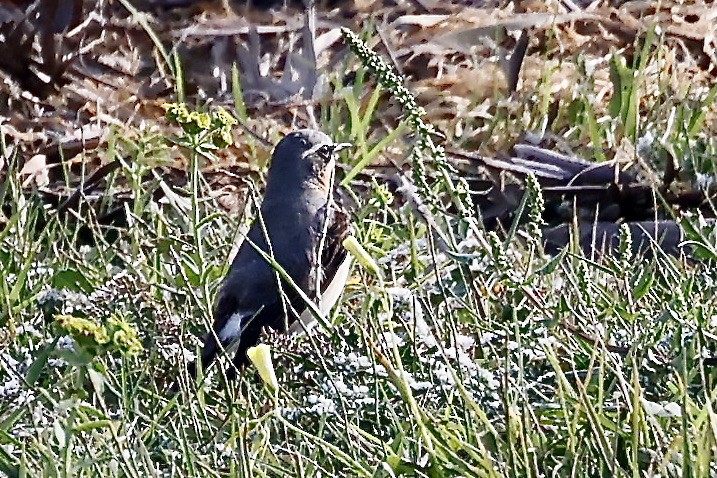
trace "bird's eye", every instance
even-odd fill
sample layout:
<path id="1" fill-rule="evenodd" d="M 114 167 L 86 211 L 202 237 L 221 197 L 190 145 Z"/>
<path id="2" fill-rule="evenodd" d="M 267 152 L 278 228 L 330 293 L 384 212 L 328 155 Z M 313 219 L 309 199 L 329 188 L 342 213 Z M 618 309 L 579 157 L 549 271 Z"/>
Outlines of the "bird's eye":
<path id="1" fill-rule="evenodd" d="M 326 157 L 330 157 L 333 152 L 333 150 L 332 146 L 328 145 L 324 145 L 318 151 L 321 156 Z"/>

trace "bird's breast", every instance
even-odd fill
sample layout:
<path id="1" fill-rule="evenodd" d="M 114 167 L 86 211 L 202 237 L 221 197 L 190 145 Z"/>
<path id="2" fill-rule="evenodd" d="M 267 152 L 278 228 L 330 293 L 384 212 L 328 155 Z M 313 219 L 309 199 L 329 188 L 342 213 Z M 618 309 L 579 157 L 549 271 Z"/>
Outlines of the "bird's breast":
<path id="1" fill-rule="evenodd" d="M 291 275 L 293 279 L 299 281 L 303 275 L 307 274 L 313 263 L 317 261 L 316 250 L 323 232 L 320 226 L 325 218 L 320 217 L 325 210 L 320 200 L 305 199 L 296 201 L 278 201 L 262 207 L 262 214 L 263 228 L 258 217 L 248 235 L 265 253 L 273 255 L 276 261 Z M 266 238 L 267 234 L 271 247 L 267 245 Z"/>

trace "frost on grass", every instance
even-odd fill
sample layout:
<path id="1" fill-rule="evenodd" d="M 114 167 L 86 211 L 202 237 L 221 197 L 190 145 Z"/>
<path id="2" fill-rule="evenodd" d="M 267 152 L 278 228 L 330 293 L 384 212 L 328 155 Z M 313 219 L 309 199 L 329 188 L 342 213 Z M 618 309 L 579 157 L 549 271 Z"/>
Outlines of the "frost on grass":
<path id="1" fill-rule="evenodd" d="M 506 430 L 508 410 L 521 410 L 514 403 L 527 404 L 538 420 L 555 415 L 560 376 L 572 383 L 583 378 L 601 340 L 615 348 L 637 341 L 645 352 L 639 364 L 642 373 L 640 381 L 646 393 L 662 396 L 669 392 L 662 378 L 667 371 L 662 354 L 679 340 L 693 341 L 696 328 L 688 302 L 680 299 L 678 290 L 667 304 L 654 300 L 629 315 L 616 309 L 606 314 L 606 297 L 622 293 L 631 276 L 578 266 L 567 274 L 561 271 L 542 275 L 535 273 L 550 260 L 539 253 L 526 255 L 524 247 L 505 247 L 499 239 L 477 233 L 468 233 L 458 244 L 461 262 L 431 249 L 428 241 L 396 244 L 377 260 L 382 268 L 394 270 L 384 276 L 395 278 L 382 289 L 362 289 L 364 295 L 374 294 L 376 301 L 367 304 L 371 320 L 345 316 L 346 323 L 330 337 L 318 336 L 317 350 L 291 348 L 298 357 L 280 383 L 302 383 L 301 388 L 289 387 L 296 402 L 282 408 L 283 416 L 314 431 L 315 417 L 355 420 L 387 437 L 397 420 L 411 420 L 409 410 L 371 346 L 366 345 L 368 338 L 395 367 L 396 352 L 403 368 L 402 377 L 423 412 L 436 416 L 453 412 L 464 396 L 479 407 L 498 430 Z M 622 375 L 633 365 L 625 355 L 616 351 L 606 354 L 610 378 Z M 564 316 L 571 320 L 581 319 L 580 328 L 588 339 L 571 334 L 560 322 L 564 297 L 570 301 Z M 665 327 L 664 315 L 669 308 L 681 311 L 669 320 L 682 320 L 683 335 L 677 337 Z M 618 410 L 630 403 L 630 395 L 622 392 L 605 397 L 605 407 Z M 419 285 L 411 281 L 405 271 L 417 259 L 426 270 Z M 677 416 L 670 401 L 661 401 L 655 417 Z M 376 307 L 382 294 L 390 307 Z M 566 369 L 556 370 L 553 360 Z M 543 301 L 537 308 L 531 301 Z M 354 304 L 351 311 L 362 310 Z M 552 426 L 548 418 L 546 430 Z"/>
<path id="2" fill-rule="evenodd" d="M 25 309 L 14 328 L 12 345 L 0 357 L 0 413 L 9 413 L 24 409 L 32 414 L 32 427 L 26 423 L 13 429 L 13 437 L 38 436 L 51 432 L 54 421 L 70 412 L 48 407 L 48 396 L 62 405 L 70 397 L 87 395 L 84 381 L 87 377 L 84 370 L 92 368 L 93 353 L 87 351 L 100 346 L 107 355 L 98 370 L 118 370 L 122 365 L 119 355 L 134 356 L 142 352 L 141 336 L 127 311 L 137 312 L 149 309 L 149 303 L 141 292 L 137 292 L 136 281 L 125 272 L 115 273 L 92 290 L 88 280 L 82 288 L 76 286 L 61 288 L 53 286 L 53 279 L 61 276 L 65 271 L 38 263 L 32 263 L 24 286 L 35 291 L 31 305 Z M 89 410 L 95 406 L 86 402 L 85 407 Z M 43 388 L 48 395 L 36 393 Z"/>
<path id="3" fill-rule="evenodd" d="M 359 420 L 390 420 L 392 416 L 408 416 L 399 392 L 392 383 L 384 366 L 370 347 L 366 348 L 364 334 L 368 334 L 378 351 L 395 365 L 394 355 L 398 353 L 403 370 L 400 374 L 420 404 L 432 413 L 451 407 L 459 386 L 491 416 L 497 416 L 501 410 L 501 383 L 506 379 L 497 355 L 485 354 L 482 349 L 496 346 L 506 350 L 513 350 L 503 330 L 489 331 L 476 329 L 468 320 L 457 322 L 456 317 L 466 316 L 465 303 L 461 296 L 467 293 L 466 285 L 460 282 L 457 267 L 445 254 L 430 250 L 429 241 L 419 240 L 412 244 L 398 244 L 377 261 L 381 266 L 397 268 L 396 279 L 383 290 L 389 305 L 388 311 L 380 308 L 375 313 L 375 320 L 379 327 L 369 331 L 354 323 L 330 338 L 320 336 L 316 339 L 331 341 L 317 346 L 319 350 L 332 350 L 323 356 L 325 368 L 317 363 L 314 355 L 287 345 L 306 359 L 298 361 L 292 368 L 292 378 L 283 378 L 284 383 L 302 382 L 297 404 L 281 409 L 285 417 L 307 424 L 311 422 L 310 417 L 320 416 L 353 417 Z M 399 269 L 409 266 L 413 252 L 416 260 L 426 265 L 434 264 L 438 273 L 417 288 L 408 282 Z M 471 235 L 459 245 L 462 253 L 479 255 L 486 242 Z M 521 347 L 528 361 L 543 357 L 537 339 L 545 336 L 545 330 L 535 333 L 536 347 Z M 490 266 L 490 259 L 471 265 L 472 270 L 483 271 Z M 445 286 L 456 288 L 457 293 L 445 294 Z M 446 324 L 452 322 L 454 329 L 447 332 Z M 434 310 L 427 311 L 430 303 Z"/>

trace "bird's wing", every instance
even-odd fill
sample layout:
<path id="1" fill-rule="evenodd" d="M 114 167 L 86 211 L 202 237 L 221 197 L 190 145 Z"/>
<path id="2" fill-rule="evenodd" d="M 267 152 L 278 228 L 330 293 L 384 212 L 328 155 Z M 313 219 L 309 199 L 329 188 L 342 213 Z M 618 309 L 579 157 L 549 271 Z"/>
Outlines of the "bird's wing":
<path id="1" fill-rule="evenodd" d="M 221 352 L 236 349 L 235 363 L 239 366 L 247 363 L 246 350 L 257 343 L 263 326 L 268 325 L 278 328 L 284 313 L 284 309 L 276 288 L 276 282 L 273 270 L 262 258 L 242 262 L 241 267 L 234 268 L 225 279 L 216 300 L 213 329 L 204 338 L 204 344 L 200 360 L 203 368 L 208 367 Z M 192 377 L 196 374 L 196 363 L 189 365 L 189 372 Z"/>
<path id="2" fill-rule="evenodd" d="M 333 203 L 329 204 L 328 224 L 326 228 L 326 235 L 321 253 L 321 276 L 320 291 L 318 303 L 319 309 L 322 315 L 327 314 L 335 304 L 342 292 L 350 271 L 351 259 L 343 245 L 344 240 L 350 233 L 350 219 L 343 206 L 338 199 Z M 314 314 L 309 308 L 305 307 L 298 320 L 290 325 L 288 332 L 292 334 L 298 334 L 312 327 L 315 321 Z M 318 216 L 324 217 L 323 210 Z"/>

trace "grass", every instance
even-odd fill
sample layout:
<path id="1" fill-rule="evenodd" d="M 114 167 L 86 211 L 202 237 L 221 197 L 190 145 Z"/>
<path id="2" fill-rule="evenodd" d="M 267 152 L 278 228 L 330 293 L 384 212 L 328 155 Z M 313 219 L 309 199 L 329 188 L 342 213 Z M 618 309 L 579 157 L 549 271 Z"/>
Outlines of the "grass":
<path id="1" fill-rule="evenodd" d="M 582 256 L 575 247 L 554 258 L 543 255 L 539 239 L 540 190 L 533 185 L 523 207 L 530 221 L 512 228 L 506 238 L 482 230 L 422 116 L 398 82 L 379 78 L 385 99 L 367 84 L 380 59 L 364 50 L 359 83 L 342 91 L 343 100 L 322 105 L 323 127 L 337 140 L 352 140 L 360 146 L 354 157 L 343 158 L 359 172 L 388 144 L 370 133 L 380 101 L 397 101 L 407 108 L 403 129 L 419 136 L 411 155 L 420 174 L 417 186 L 426 208 L 418 214 L 379 182 L 373 180 L 354 214 L 355 235 L 380 269 L 380 276 L 358 266 L 327 329 L 302 338 L 271 337 L 279 390 L 275 397 L 251 367 L 233 384 L 214 370 L 196 386 L 185 381 L 183 364 L 199 349 L 199 337 L 211 324 L 211 306 L 240 226 L 251 218 L 256 205 L 250 199 L 243 219 L 223 213 L 203 178 L 200 164 L 215 146 L 206 135 L 184 132 L 179 139 L 190 164 L 186 189 L 168 186 L 158 169 L 171 146 L 167 138 L 140 131 L 114 131 L 106 153 L 121 164 L 106 189 L 102 208 L 125 207 L 128 224 L 115 229 L 100 225 L 91 201 L 82 201 L 76 214 L 59 216 L 45 206 L 35 192 L 22 188 L 17 159 L 2 148 L 9 165 L 1 188 L 4 222 L 0 237 L 2 351 L 0 366 L 0 469 L 7 476 L 528 476 L 668 476 L 699 477 L 716 475 L 715 369 L 710 366 L 717 330 L 717 283 L 711 261 L 688 263 L 657 252 L 652 260 L 632 258 L 625 233 L 619 257 L 598 262 Z M 645 73 L 659 52 L 660 38 L 649 38 L 658 48 L 643 47 L 631 66 L 618 58 L 609 65 L 621 92 L 606 111 L 598 110 L 586 85 L 579 87 L 574 101 L 562 106 L 552 127 L 569 139 L 587 139 L 599 160 L 624 138 L 635 144 L 649 125 L 666 137 L 670 145 L 703 174 L 711 173 L 714 144 L 703 132 L 704 112 L 714 100 L 714 89 L 689 111 L 672 100 L 654 103 L 656 108 L 638 116 Z M 491 120 L 479 119 L 473 128 L 513 135 L 512 120 L 535 108 L 535 124 L 545 125 L 547 84 L 541 84 L 535 105 L 499 104 Z M 712 232 L 695 220 L 690 235 L 708 253 L 716 249 Z M 120 203 L 114 193 L 123 187 L 132 191 L 132 203 Z M 176 396 L 167 392 L 168 385 L 179 377 L 183 387 Z M 439 200 L 453 202 L 459 215 L 448 216 Z M 164 191 L 166 200 L 153 199 L 157 189 Z"/>

